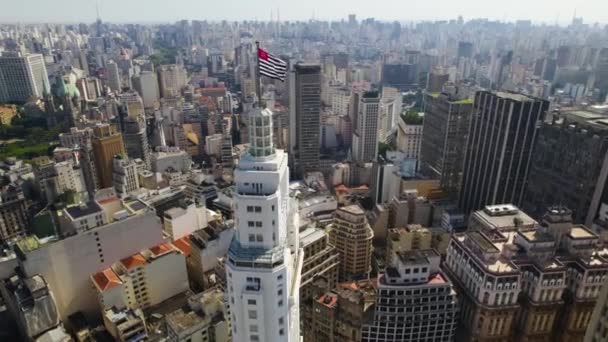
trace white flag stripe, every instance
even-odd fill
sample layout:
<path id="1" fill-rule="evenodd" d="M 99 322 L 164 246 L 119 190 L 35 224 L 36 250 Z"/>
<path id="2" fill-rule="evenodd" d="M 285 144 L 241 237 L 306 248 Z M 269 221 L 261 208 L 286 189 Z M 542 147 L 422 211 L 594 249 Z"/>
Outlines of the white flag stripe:
<path id="1" fill-rule="evenodd" d="M 281 59 L 259 48 L 258 53 L 258 66 L 260 75 L 284 81 L 287 71 L 287 63 Z"/>
<path id="2" fill-rule="evenodd" d="M 274 63 L 261 59 L 260 61 L 260 65 L 266 65 L 273 68 L 278 69 L 276 70 L 286 71 L 287 69 L 286 65 L 278 65 Z"/>

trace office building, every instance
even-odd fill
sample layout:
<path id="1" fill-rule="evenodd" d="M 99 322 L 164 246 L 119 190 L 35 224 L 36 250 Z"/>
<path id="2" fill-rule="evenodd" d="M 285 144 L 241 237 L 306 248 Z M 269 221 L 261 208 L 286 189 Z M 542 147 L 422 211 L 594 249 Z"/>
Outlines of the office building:
<path id="1" fill-rule="evenodd" d="M 234 170 L 235 190 L 233 194 L 236 234 L 229 249 L 226 264 L 228 297 L 232 317 L 231 321 L 233 341 L 300 341 L 299 319 L 299 292 L 303 253 L 299 252 L 298 227 L 293 221 L 297 218 L 297 207 L 288 194 L 289 172 L 287 164 L 287 154 L 281 150 L 275 150 L 272 141 L 272 112 L 268 109 L 254 109 L 250 114 L 249 138 L 250 142 L 249 151 L 241 157 L 238 167 Z"/>
<path id="2" fill-rule="evenodd" d="M 584 342 L 602 342 L 608 335 L 608 282 L 604 282 L 604 284 L 598 298 L 590 321 L 586 332 Z"/>
<path id="3" fill-rule="evenodd" d="M 151 71 L 143 71 L 139 74 L 134 76 L 133 80 L 133 84 L 135 89 L 139 94 L 143 100 L 143 104 L 145 108 L 155 108 L 159 105 L 160 95 L 158 78 L 156 73 Z"/>
<path id="4" fill-rule="evenodd" d="M 473 44 L 470 42 L 462 42 L 462 41 L 458 43 L 458 55 L 457 53 L 458 58 L 472 58 L 473 56 Z"/>
<path id="5" fill-rule="evenodd" d="M 101 188 L 113 187 L 113 161 L 115 155 L 126 153 L 123 141 L 122 135 L 117 132 L 115 126 L 106 124 L 94 127 L 94 136 L 92 140 L 92 145 L 96 171 L 98 176 L 100 189 Z"/>
<path id="6" fill-rule="evenodd" d="M 402 91 L 407 91 L 417 86 L 417 71 L 416 65 L 412 64 L 385 64 L 382 66 L 381 77 L 381 85 L 386 86 L 394 87 Z"/>
<path id="7" fill-rule="evenodd" d="M 376 289 L 377 285 L 375 280 L 361 280 L 338 284 L 334 289 L 324 292 L 313 301 L 312 337 L 316 338 L 311 341 L 362 341 L 362 328 L 364 323 L 373 315 L 376 295 Z"/>
<path id="8" fill-rule="evenodd" d="M 476 93 L 465 155 L 463 178 L 461 192 L 459 196 L 459 205 L 465 214 L 491 204 L 504 203 L 512 203 L 518 206 L 522 203 L 534 147 L 537 141 L 538 129 L 545 116 L 549 103 L 546 101 L 512 93 L 481 91 Z M 491 131 L 495 134 L 486 134 Z"/>
<path id="9" fill-rule="evenodd" d="M 441 189 L 452 198 L 457 199 L 461 184 L 465 151 L 473 108 L 473 101 L 469 99 L 458 99 L 447 93 L 425 93 L 425 112 L 422 133 L 420 164 L 420 169 L 423 174 L 432 178 L 439 178 Z"/>
<path id="10" fill-rule="evenodd" d="M 453 341 L 458 317 L 458 305 L 455 291 L 450 280 L 440 269 L 440 255 L 432 249 L 404 252 L 395 252 L 385 272 L 378 276 L 377 293 L 374 314 L 372 321 L 363 325 L 361 341 L 369 342 L 374 341 L 404 341 Z"/>
<path id="11" fill-rule="evenodd" d="M 126 156 L 121 154 L 114 155 L 113 164 L 113 186 L 119 196 L 124 197 L 140 188 L 137 163 Z"/>
<path id="12" fill-rule="evenodd" d="M 117 93 L 121 92 L 122 86 L 120 70 L 118 65 L 115 61 L 111 60 L 106 63 L 107 83 L 106 85 L 114 92 Z"/>
<path id="13" fill-rule="evenodd" d="M 42 98 L 45 89 L 49 89 L 49 81 L 43 55 L 39 54 L 25 54 L 10 52 L 3 52 L 0 58 L 0 103 L 5 102 L 12 102 L 25 103 L 29 98 L 33 97 Z"/>
<path id="14" fill-rule="evenodd" d="M 562 207 L 550 207 L 540 223 L 534 220 L 511 204 L 501 204 L 487 207 L 470 215 L 468 231 L 454 235 L 448 248 L 445 269 L 461 294 L 460 318 L 463 335 L 468 339 L 478 341 L 514 340 L 531 341 L 579 341 L 583 339 L 608 268 L 608 257 L 597 248 L 598 236 L 586 227 L 572 223 L 571 211 Z"/>
<path id="15" fill-rule="evenodd" d="M 353 159 L 358 162 L 362 163 L 375 161 L 377 159 L 378 147 L 379 114 L 380 108 L 380 100 L 378 91 L 372 91 L 362 94 L 358 107 L 357 123 L 353 136 Z"/>
<path id="16" fill-rule="evenodd" d="M 21 187 L 10 184 L 0 188 L 0 242 L 4 243 L 23 236 L 27 233 L 30 222 L 30 217 L 28 213 L 28 208 L 24 194 Z"/>
<path id="17" fill-rule="evenodd" d="M 166 98 L 180 94 L 181 90 L 187 83 L 187 75 L 186 71 L 183 66 L 176 64 L 170 65 L 162 65 L 157 68 L 160 95 L 162 98 Z"/>
<path id="18" fill-rule="evenodd" d="M 121 309 L 145 309 L 160 303 L 179 294 L 186 292 L 189 288 L 185 256 L 180 250 L 168 243 L 162 243 L 117 261 L 110 267 L 101 270 L 91 275 L 91 280 L 95 288 L 99 304 L 102 309 L 116 308 Z"/>
<path id="19" fill-rule="evenodd" d="M 93 128 L 88 128 L 80 129 L 75 127 L 71 127 L 69 132 L 59 134 L 59 140 L 62 147 L 71 149 L 78 152 L 78 164 L 82 169 L 82 171 L 86 188 L 89 194 L 94 194 L 95 189 L 99 189 L 99 179 L 97 173 L 96 163 L 92 145 L 93 135 Z"/>
<path id="20" fill-rule="evenodd" d="M 289 151 L 292 156 L 293 164 L 290 165 L 297 179 L 302 179 L 306 172 L 319 171 L 320 167 L 320 142 L 321 88 L 321 69 L 319 65 L 301 64 L 296 64 L 292 72 L 289 77 L 290 87 L 290 147 Z"/>
<path id="21" fill-rule="evenodd" d="M 150 166 L 150 151 L 147 133 L 146 120 L 142 98 L 134 91 L 128 91 L 120 94 L 120 104 L 119 111 L 118 126 L 122 135 L 126 151 L 128 156 L 133 159 L 141 159 L 149 170 Z"/>
<path id="22" fill-rule="evenodd" d="M 192 164 L 192 158 L 188 153 L 176 147 L 157 147 L 155 152 L 151 152 L 151 171 L 159 173 L 163 173 L 171 169 L 177 171 L 185 173 L 191 170 Z"/>
<path id="23" fill-rule="evenodd" d="M 397 120 L 397 130 L 396 149 L 404 154 L 404 158 L 412 160 L 417 164 L 420 158 L 423 133 L 423 122 L 422 117 L 407 117 L 405 120 L 401 115 Z"/>
<path id="24" fill-rule="evenodd" d="M 548 206 L 558 202 L 573 211 L 573 218 L 576 223 L 583 223 L 590 227 L 597 216 L 600 205 L 605 199 L 607 173 L 602 171 L 608 168 L 608 126 L 604 123 L 606 119 L 604 115 L 582 110 L 574 110 L 555 114 L 551 123 L 543 123 L 538 134 L 538 140 L 532 158 L 523 205 L 524 210 L 535 217 L 540 217 Z"/>
<path id="25" fill-rule="evenodd" d="M 367 277 L 371 271 L 371 259 L 373 232 L 368 222 L 363 209 L 358 205 L 350 205 L 336 210 L 333 223 L 327 227 L 330 244 L 334 246 L 340 255 L 340 280 L 362 279 Z"/>
<path id="26" fill-rule="evenodd" d="M 316 337 L 311 335 L 313 327 L 312 323 L 313 315 L 313 301 L 315 299 L 315 282 L 320 279 L 324 282 L 329 289 L 333 289 L 338 280 L 339 266 L 339 255 L 335 247 L 329 244 L 329 238 L 327 233 L 323 230 L 310 227 L 300 233 L 300 245 L 304 253 L 304 257 L 302 271 L 302 280 L 300 290 L 300 319 L 302 332 L 304 339 L 314 341 Z"/>

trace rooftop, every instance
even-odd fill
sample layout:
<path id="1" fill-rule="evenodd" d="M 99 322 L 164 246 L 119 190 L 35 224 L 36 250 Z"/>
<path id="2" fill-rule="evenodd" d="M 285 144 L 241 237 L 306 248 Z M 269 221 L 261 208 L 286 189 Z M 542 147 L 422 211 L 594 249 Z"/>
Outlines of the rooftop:
<path id="1" fill-rule="evenodd" d="M 144 264 L 147 262 L 145 257 L 140 253 L 136 254 L 128 257 L 121 260 L 120 261 L 121 264 L 128 270 L 135 268 Z"/>
<path id="2" fill-rule="evenodd" d="M 358 205 L 350 205 L 348 206 L 347 206 L 339 208 L 339 210 L 355 215 L 363 215 L 364 213 L 363 209 Z"/>
<path id="3" fill-rule="evenodd" d="M 580 225 L 574 225 L 576 226 L 572 226 L 570 231 L 569 236 L 574 239 L 585 239 L 596 238 L 597 236 L 592 232 L 584 226 Z"/>
<path id="4" fill-rule="evenodd" d="M 168 243 L 164 243 L 159 245 L 152 247 L 149 249 L 155 258 L 156 257 L 161 256 L 175 250 L 173 246 Z"/>
<path id="5" fill-rule="evenodd" d="M 122 282 L 118 276 L 110 267 L 105 270 L 95 273 L 92 277 L 94 283 L 99 291 L 105 291 L 116 287 L 122 284 Z"/>
<path id="6" fill-rule="evenodd" d="M 77 219 L 97 213 L 104 211 L 98 203 L 94 201 L 87 202 L 89 203 L 69 207 L 65 209 L 72 219 Z"/>

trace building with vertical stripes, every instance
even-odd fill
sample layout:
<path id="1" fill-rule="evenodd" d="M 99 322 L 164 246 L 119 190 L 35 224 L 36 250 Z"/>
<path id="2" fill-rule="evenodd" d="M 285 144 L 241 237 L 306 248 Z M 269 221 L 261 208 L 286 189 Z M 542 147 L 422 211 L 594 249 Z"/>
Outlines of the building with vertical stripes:
<path id="1" fill-rule="evenodd" d="M 500 92 L 481 91 L 476 93 L 474 103 L 465 156 L 463 181 L 459 201 L 460 208 L 466 213 L 497 203 L 512 203 L 520 206 L 523 197 L 531 159 L 539 128 L 549 107 L 549 102 L 519 94 Z"/>

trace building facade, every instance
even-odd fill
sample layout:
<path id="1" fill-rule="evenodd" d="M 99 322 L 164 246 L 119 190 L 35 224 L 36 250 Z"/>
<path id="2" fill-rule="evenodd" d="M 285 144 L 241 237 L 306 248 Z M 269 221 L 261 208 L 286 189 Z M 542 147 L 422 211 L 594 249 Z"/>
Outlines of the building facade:
<path id="1" fill-rule="evenodd" d="M 92 145 L 97 174 L 99 179 L 99 187 L 102 188 L 113 187 L 113 161 L 115 155 L 126 153 L 123 141 L 122 135 L 116 132 L 115 127 L 110 125 L 103 125 L 94 127 L 94 137 L 92 141 Z"/>
<path id="2" fill-rule="evenodd" d="M 358 162 L 372 162 L 376 160 L 378 151 L 378 140 L 379 120 L 380 102 L 379 93 L 376 91 L 365 92 L 361 97 L 358 108 L 359 112 L 357 116 L 357 122 L 355 131 L 353 135 L 353 159 Z"/>
<path id="3" fill-rule="evenodd" d="M 549 105 L 547 101 L 512 93 L 481 91 L 476 93 L 474 103 L 469 134 L 465 156 L 463 180 L 459 201 L 459 206 L 466 214 L 492 204 L 501 203 L 513 203 L 517 205 L 521 205 L 523 198 L 534 146 L 537 140 L 538 128 L 544 119 Z"/>
<path id="4" fill-rule="evenodd" d="M 14 102 L 25 103 L 31 96 L 42 98 L 45 89 L 49 89 L 49 81 L 43 55 L 39 54 L 30 54 L 24 55 L 20 53 L 4 52 L 0 57 L 0 102 Z"/>
<path id="5" fill-rule="evenodd" d="M 236 233 L 228 252 L 226 264 L 227 292 L 230 307 L 233 341 L 296 341 L 300 340 L 299 317 L 299 290 L 303 253 L 299 251 L 297 223 L 292 221 L 298 216 L 294 211 L 297 207 L 290 200 L 288 191 L 289 171 L 287 164 L 287 154 L 280 150 L 275 150 L 272 141 L 272 111 L 256 108 L 250 114 L 249 136 L 251 145 L 248 152 L 242 156 L 237 168 L 234 172 L 236 187 L 233 197 Z"/>

